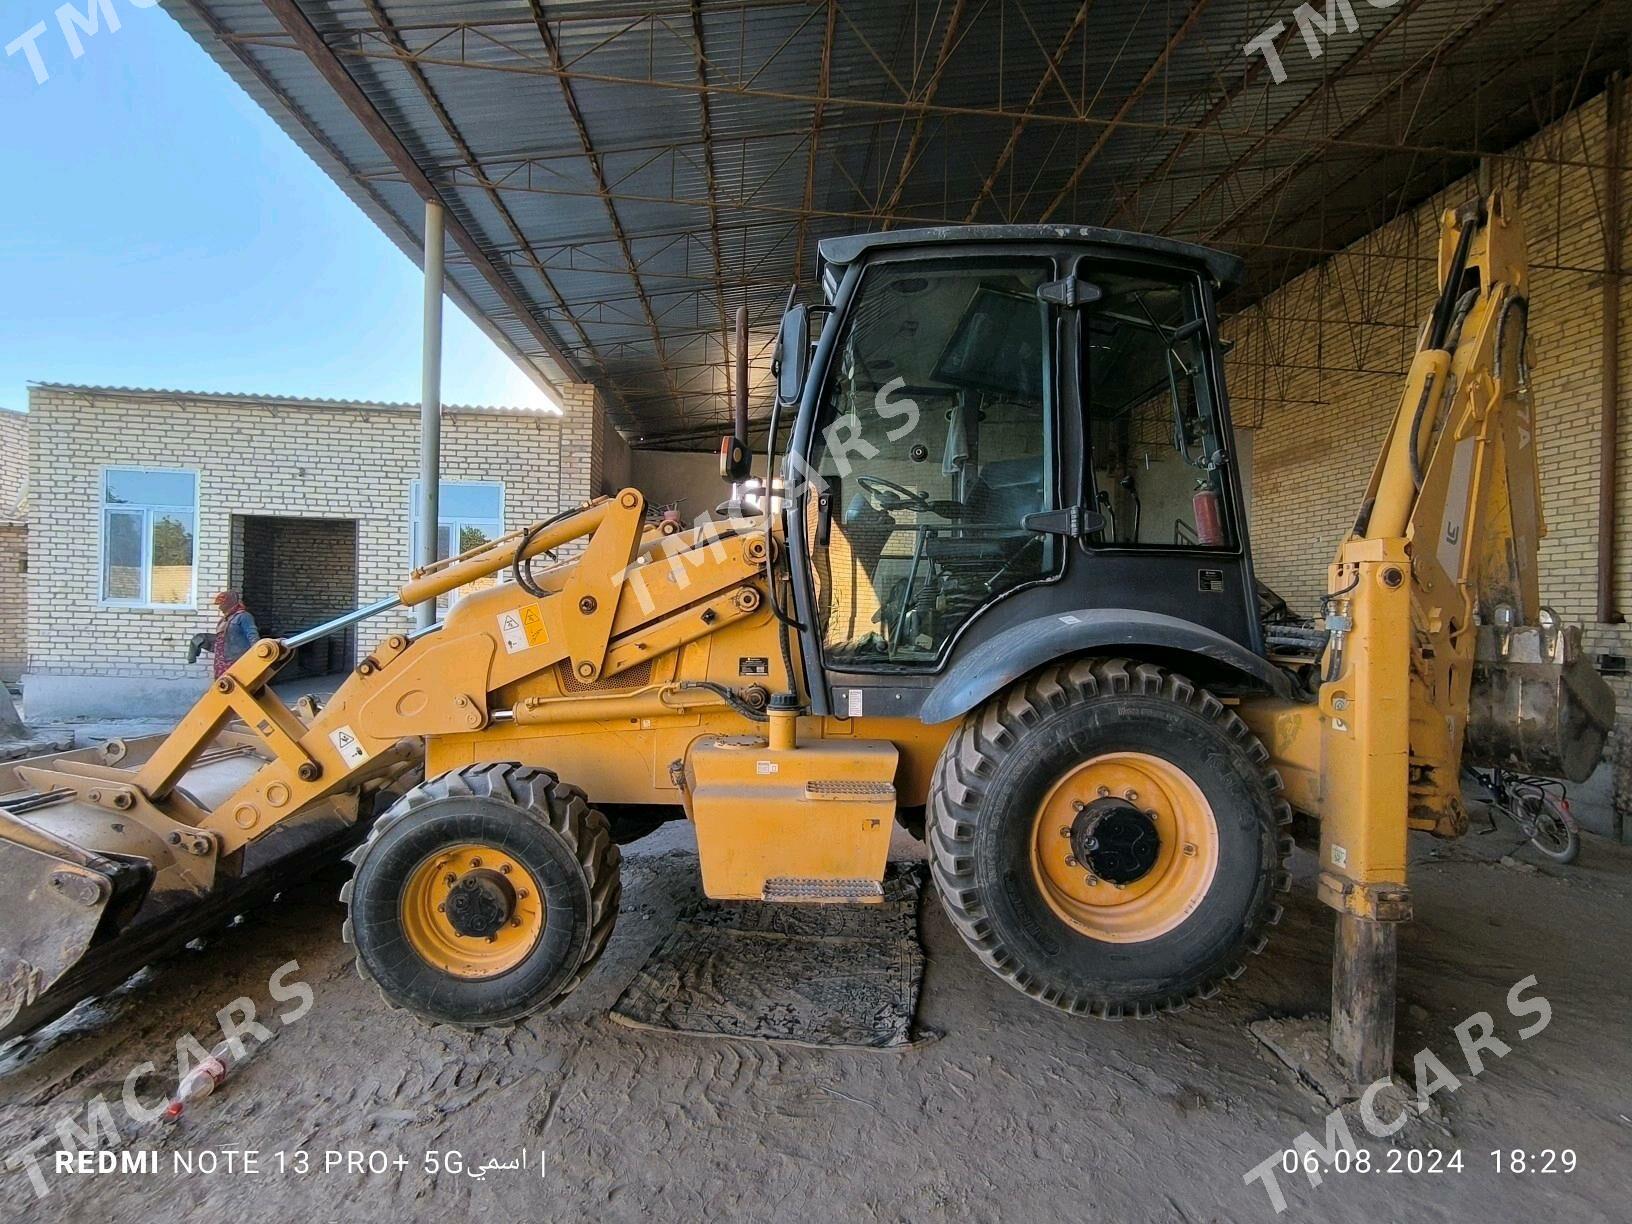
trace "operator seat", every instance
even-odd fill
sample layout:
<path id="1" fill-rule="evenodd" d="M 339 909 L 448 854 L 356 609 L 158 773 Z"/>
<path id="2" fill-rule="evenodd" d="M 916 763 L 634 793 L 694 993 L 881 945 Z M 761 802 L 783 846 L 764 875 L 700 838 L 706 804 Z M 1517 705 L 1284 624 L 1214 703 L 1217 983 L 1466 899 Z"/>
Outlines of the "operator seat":
<path id="1" fill-rule="evenodd" d="M 927 552 L 932 560 L 950 573 L 989 577 L 1038 537 L 1023 526 L 1024 516 L 1042 510 L 1042 458 L 1035 455 L 985 464 L 968 494 L 965 513 L 954 524 L 960 530 L 930 541 Z"/>

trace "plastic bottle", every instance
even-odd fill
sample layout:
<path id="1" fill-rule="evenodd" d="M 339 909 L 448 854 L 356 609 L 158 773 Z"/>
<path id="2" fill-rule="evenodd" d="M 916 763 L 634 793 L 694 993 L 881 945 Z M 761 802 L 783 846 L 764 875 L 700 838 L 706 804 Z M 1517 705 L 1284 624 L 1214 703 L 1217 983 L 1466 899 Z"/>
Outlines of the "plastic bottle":
<path id="1" fill-rule="evenodd" d="M 206 1098 L 221 1084 L 238 1060 L 234 1056 L 230 1042 L 223 1041 L 213 1049 L 208 1057 L 189 1070 L 181 1080 L 163 1115 L 167 1120 L 179 1117 L 189 1103 Z"/>

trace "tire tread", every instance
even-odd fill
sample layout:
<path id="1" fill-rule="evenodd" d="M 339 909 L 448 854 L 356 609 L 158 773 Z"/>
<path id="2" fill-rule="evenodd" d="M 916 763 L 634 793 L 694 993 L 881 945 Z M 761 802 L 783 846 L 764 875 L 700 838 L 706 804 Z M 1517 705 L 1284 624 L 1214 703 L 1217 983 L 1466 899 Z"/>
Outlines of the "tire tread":
<path id="1" fill-rule="evenodd" d="M 573 851 L 588 886 L 591 908 L 588 934 L 577 967 L 559 992 L 535 1011 L 554 1007 L 584 980 L 602 955 L 613 929 L 621 900 L 621 852 L 613 842 L 607 817 L 589 805 L 585 793 L 546 769 L 503 761 L 479 763 L 448 772 L 413 787 L 375 821 L 366 840 L 346 858 L 359 869 L 387 829 L 429 805 L 451 797 L 495 799 L 517 809 L 519 816 L 532 819 L 554 830 Z M 341 899 L 349 908 L 341 929 L 344 943 L 356 945 L 349 909 L 354 884 L 349 878 L 341 888 Z M 390 1009 L 400 1007 L 370 973 L 361 955 L 353 958 L 360 977 L 374 987 Z M 472 1029 L 512 1023 L 520 1016 L 508 1020 L 471 1022 L 437 1021 Z"/>
<path id="2" fill-rule="evenodd" d="M 962 938 L 992 970 L 1028 996 L 1064 1011 L 1108 1019 L 1149 1018 L 1211 997 L 1245 971 L 1245 959 L 1234 959 L 1187 988 L 1128 1004 L 1040 983 L 1020 962 L 986 912 L 976 885 L 974 860 L 977 811 L 984 794 L 983 782 L 993 777 L 1001 756 L 1016 743 L 1020 729 L 1040 723 L 1048 714 L 1106 695 L 1138 695 L 1167 701 L 1203 717 L 1223 731 L 1241 758 L 1255 769 L 1272 799 L 1277 859 L 1270 873 L 1270 885 L 1249 916 L 1241 944 L 1246 956 L 1256 955 L 1267 945 L 1267 930 L 1282 918 L 1281 895 L 1289 891 L 1290 876 L 1285 863 L 1293 845 L 1289 832 L 1292 814 L 1266 748 L 1238 715 L 1203 687 L 1158 665 L 1115 658 L 1081 658 L 1048 666 L 1015 683 L 966 716 L 944 748 L 935 769 L 925 825 L 933 878 L 945 912 Z"/>

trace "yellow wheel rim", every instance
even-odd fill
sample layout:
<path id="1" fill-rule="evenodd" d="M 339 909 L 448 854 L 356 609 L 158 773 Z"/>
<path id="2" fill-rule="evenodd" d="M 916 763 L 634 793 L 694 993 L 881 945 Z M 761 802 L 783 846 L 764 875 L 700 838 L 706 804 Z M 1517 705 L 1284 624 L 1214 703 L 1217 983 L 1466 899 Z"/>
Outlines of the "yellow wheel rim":
<path id="1" fill-rule="evenodd" d="M 535 878 L 517 858 L 494 847 L 477 843 L 459 843 L 440 849 L 419 863 L 410 873 L 401 895 L 400 909 L 403 932 L 410 946 L 426 963 L 455 977 L 483 980 L 506 972 L 523 962 L 536 946 L 545 927 L 543 896 Z"/>
<path id="2" fill-rule="evenodd" d="M 1067 771 L 1048 792 L 1035 817 L 1031 847 L 1032 874 L 1046 903 L 1060 919 L 1085 936 L 1115 944 L 1151 940 L 1177 927 L 1203 901 L 1217 869 L 1219 842 L 1217 824 L 1210 804 L 1185 772 L 1161 758 L 1142 753 L 1118 752 L 1101 755 Z M 1117 857 L 1097 843 L 1096 832 L 1134 834 L 1138 845 Z"/>

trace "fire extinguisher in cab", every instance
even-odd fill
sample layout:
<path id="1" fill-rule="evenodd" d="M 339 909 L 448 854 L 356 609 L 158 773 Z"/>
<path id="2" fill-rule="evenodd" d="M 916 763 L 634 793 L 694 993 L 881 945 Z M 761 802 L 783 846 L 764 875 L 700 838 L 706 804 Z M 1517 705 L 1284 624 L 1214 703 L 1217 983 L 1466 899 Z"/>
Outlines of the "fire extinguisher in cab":
<path id="1" fill-rule="evenodd" d="M 1198 543 L 1203 546 L 1222 546 L 1226 543 L 1220 494 L 1205 482 L 1200 482 L 1193 494 L 1193 513 Z"/>

